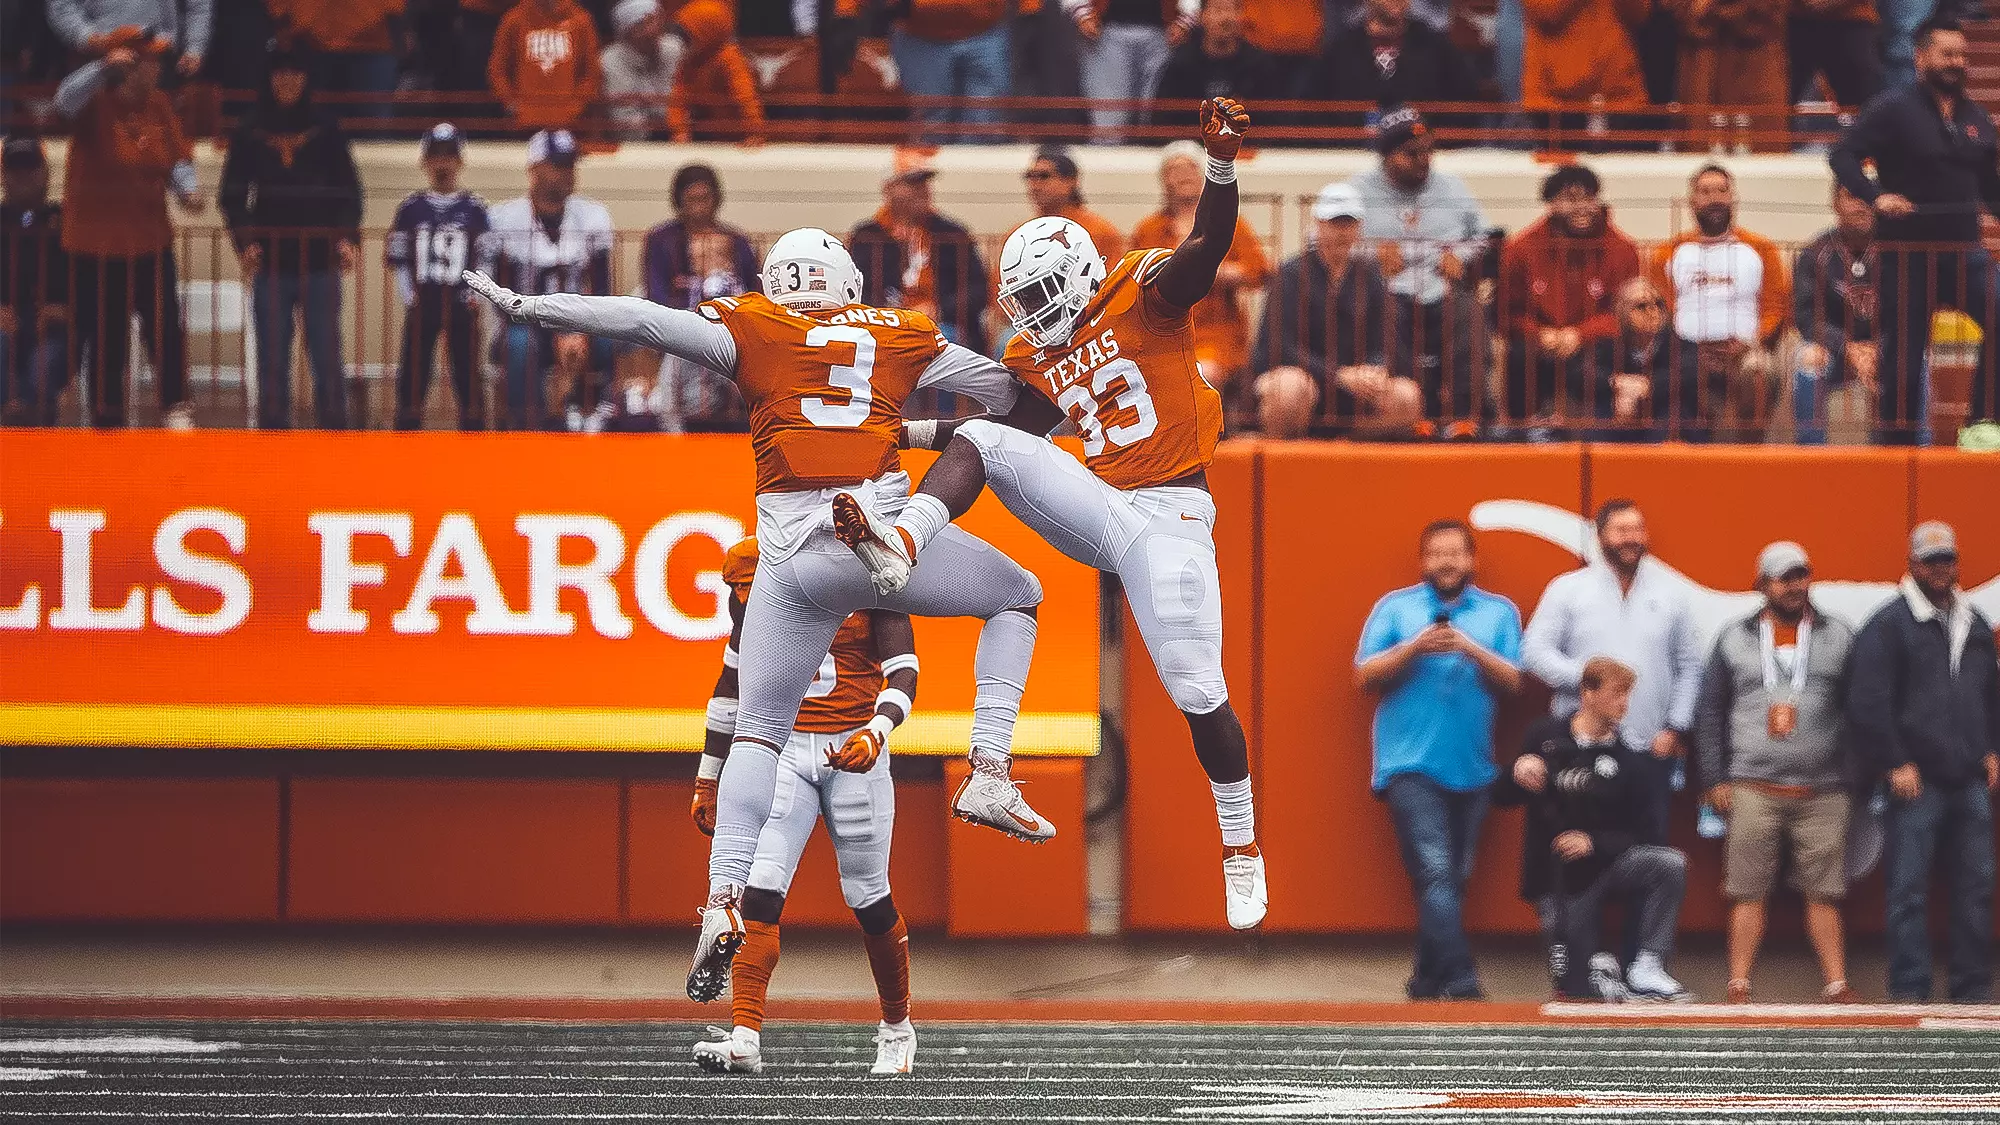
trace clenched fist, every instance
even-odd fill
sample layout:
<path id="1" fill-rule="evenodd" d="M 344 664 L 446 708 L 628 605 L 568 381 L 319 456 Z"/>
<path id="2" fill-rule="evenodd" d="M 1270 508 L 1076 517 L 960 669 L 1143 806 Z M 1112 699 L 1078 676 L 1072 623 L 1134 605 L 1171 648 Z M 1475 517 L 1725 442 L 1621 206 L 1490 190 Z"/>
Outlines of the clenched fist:
<path id="1" fill-rule="evenodd" d="M 1242 104 L 1232 99 L 1219 97 L 1202 102 L 1199 112 L 1203 145 L 1208 156 L 1217 160 L 1233 161 L 1241 148 L 1250 123 L 1250 116 Z"/>
<path id="2" fill-rule="evenodd" d="M 828 764 L 838 771 L 854 773 L 865 773 L 872 769 L 887 742 L 884 736 L 872 726 L 855 732 L 838 748 L 829 748 L 827 755 Z"/>
<path id="3" fill-rule="evenodd" d="M 710 778 L 696 778 L 691 814 L 697 828 L 703 835 L 712 837 L 715 831 L 718 779 Z"/>

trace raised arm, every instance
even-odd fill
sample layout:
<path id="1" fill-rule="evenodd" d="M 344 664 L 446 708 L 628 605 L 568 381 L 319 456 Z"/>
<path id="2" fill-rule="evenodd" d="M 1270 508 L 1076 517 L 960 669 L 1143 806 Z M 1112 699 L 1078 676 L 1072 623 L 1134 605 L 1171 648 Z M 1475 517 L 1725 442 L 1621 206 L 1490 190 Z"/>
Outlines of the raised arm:
<path id="1" fill-rule="evenodd" d="M 559 294 L 527 296 L 502 287 L 482 272 L 467 270 L 462 277 L 469 288 L 492 303 L 502 316 L 513 322 L 612 339 L 660 351 L 732 378 L 738 365 L 734 339 L 726 328 L 687 311 L 670 309 L 636 297 Z"/>
<path id="2" fill-rule="evenodd" d="M 1251 121 L 1242 104 L 1224 97 L 1205 101 L 1200 108 L 1202 142 L 1207 153 L 1206 181 L 1198 203 L 1190 233 L 1146 282 L 1146 292 L 1174 315 L 1183 315 L 1208 293 L 1234 238 L 1238 214 L 1235 159 Z"/>

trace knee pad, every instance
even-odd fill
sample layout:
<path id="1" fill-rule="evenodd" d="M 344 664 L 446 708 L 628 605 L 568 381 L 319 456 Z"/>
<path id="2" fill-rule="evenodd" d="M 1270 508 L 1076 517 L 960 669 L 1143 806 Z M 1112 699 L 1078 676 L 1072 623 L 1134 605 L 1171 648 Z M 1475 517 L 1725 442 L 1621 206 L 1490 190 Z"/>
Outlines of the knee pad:
<path id="1" fill-rule="evenodd" d="M 1202 639 L 1181 639 L 1163 643 L 1153 655 L 1159 677 L 1176 708 L 1186 714 L 1206 715 L 1228 702 L 1227 686 L 1222 672 L 1219 643 Z"/>
<path id="2" fill-rule="evenodd" d="M 984 454 L 990 453 L 1000 446 L 1009 427 L 988 419 L 976 418 L 961 423 L 956 432 L 958 436 L 963 436 Z"/>

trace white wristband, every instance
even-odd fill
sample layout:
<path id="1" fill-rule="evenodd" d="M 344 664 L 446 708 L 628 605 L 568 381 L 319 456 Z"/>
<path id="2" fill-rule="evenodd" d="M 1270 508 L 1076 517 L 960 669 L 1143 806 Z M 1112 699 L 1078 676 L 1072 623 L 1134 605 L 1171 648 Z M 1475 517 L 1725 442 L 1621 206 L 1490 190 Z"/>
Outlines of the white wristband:
<path id="1" fill-rule="evenodd" d="M 899 709 L 905 721 L 913 711 L 913 704 L 911 698 L 903 691 L 893 688 L 885 688 L 879 693 L 876 701 L 878 712 L 878 718 L 880 709 L 885 706 L 893 706 Z"/>
<path id="2" fill-rule="evenodd" d="M 900 671 L 909 671 L 914 673 L 919 671 L 919 663 L 917 655 L 913 652 L 896 655 L 882 662 L 881 673 L 886 677 Z"/>
<path id="3" fill-rule="evenodd" d="M 706 710 L 706 729 L 727 735 L 733 735 L 735 729 L 738 711 L 738 700 L 733 698 L 713 697 L 708 702 Z"/>
<path id="4" fill-rule="evenodd" d="M 936 419 L 905 421 L 905 438 L 908 448 L 926 450 L 935 448 L 938 424 Z"/>
<path id="5" fill-rule="evenodd" d="M 895 727 L 895 723 L 886 716 L 878 713 L 867 723 L 867 729 L 875 733 L 885 746 L 891 733 Z"/>
<path id="6" fill-rule="evenodd" d="M 726 759 L 717 756 L 704 753 L 700 755 L 697 777 L 702 780 L 715 780 L 721 775 Z"/>
<path id="7" fill-rule="evenodd" d="M 723 666 L 728 669 L 738 669 L 740 664 L 740 655 L 734 645 L 726 645 L 722 660 Z"/>
<path id="8" fill-rule="evenodd" d="M 1207 181 L 1218 184 L 1230 184 L 1236 181 L 1235 164 L 1234 159 L 1223 159 L 1211 155 L 1207 157 L 1206 176 Z"/>

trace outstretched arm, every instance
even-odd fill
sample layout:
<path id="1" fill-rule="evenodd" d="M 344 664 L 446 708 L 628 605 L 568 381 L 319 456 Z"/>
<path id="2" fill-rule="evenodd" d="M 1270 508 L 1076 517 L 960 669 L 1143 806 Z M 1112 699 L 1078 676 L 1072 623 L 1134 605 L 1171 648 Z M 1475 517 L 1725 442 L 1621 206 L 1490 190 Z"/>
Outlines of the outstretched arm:
<path id="1" fill-rule="evenodd" d="M 1198 203 L 1190 233 L 1150 279 L 1144 279 L 1149 294 L 1172 311 L 1184 313 L 1207 295 L 1234 238 L 1238 214 L 1238 192 L 1235 177 L 1235 160 L 1249 125 L 1249 115 L 1241 104 L 1229 98 L 1214 98 L 1200 106 L 1202 141 L 1208 155 L 1205 186 Z"/>
<path id="2" fill-rule="evenodd" d="M 465 284 L 488 301 L 509 321 L 616 340 L 660 351 L 733 378 L 738 358 L 733 338 L 726 328 L 691 312 L 667 308 L 641 298 L 618 296 L 584 296 L 571 294 L 523 295 L 501 286 L 480 271 L 464 271 Z"/>

